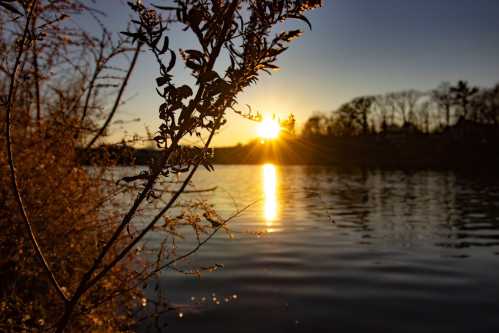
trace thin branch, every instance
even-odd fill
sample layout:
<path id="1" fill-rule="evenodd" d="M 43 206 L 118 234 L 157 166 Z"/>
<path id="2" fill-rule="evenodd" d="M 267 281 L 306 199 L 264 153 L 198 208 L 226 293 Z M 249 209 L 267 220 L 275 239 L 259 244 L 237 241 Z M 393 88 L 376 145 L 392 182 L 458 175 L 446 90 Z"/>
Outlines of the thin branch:
<path id="1" fill-rule="evenodd" d="M 7 102 L 6 113 L 6 133 L 8 160 L 10 171 L 13 190 L 24 222 L 27 227 L 30 238 L 34 248 L 43 266 L 49 277 L 51 282 L 62 299 L 66 301 L 68 300 L 63 290 L 50 267 L 41 249 L 29 218 L 19 189 L 16 171 L 14 158 L 12 150 L 12 137 L 11 133 L 12 129 L 12 122 L 11 118 L 13 109 L 15 90 L 15 82 L 17 78 L 19 64 L 24 50 L 24 45 L 26 42 L 29 25 L 37 0 L 34 0 L 31 5 L 27 18 L 22 38 L 20 42 L 20 49 L 17 55 L 13 70 L 10 76 L 10 83 Z"/>
<path id="2" fill-rule="evenodd" d="M 99 63 L 101 59 L 100 58 L 97 62 L 96 67 L 89 83 L 89 85 L 85 99 L 84 105 L 82 113 L 80 120 L 80 124 L 83 124 L 83 122 L 85 118 L 87 113 L 90 100 L 95 84 L 96 81 L 101 69 Z M 102 54 L 102 49 L 101 52 Z"/>
<path id="3" fill-rule="evenodd" d="M 218 231 L 223 228 L 232 220 L 240 215 L 245 211 L 254 205 L 262 199 L 259 199 L 252 202 L 241 209 L 237 211 L 231 216 L 218 225 L 204 240 L 199 242 L 194 248 L 180 256 L 172 259 L 158 268 L 148 274 L 143 280 L 146 280 L 154 274 L 170 266 L 175 263 L 184 259 L 190 256 L 196 252 L 212 238 L 213 238 Z"/>
<path id="4" fill-rule="evenodd" d="M 219 186 L 212 186 L 214 187 L 205 188 L 194 190 L 186 190 L 182 193 L 187 194 L 193 194 L 200 193 L 213 192 L 217 190 Z M 152 188 L 152 191 L 157 192 L 164 193 L 168 193 L 172 194 L 177 192 L 177 190 L 171 190 L 156 188 Z M 120 184 L 119 186 L 126 189 L 131 189 L 136 190 L 140 189 L 140 187 L 136 185 Z M 108 179 L 102 179 L 102 181 L 110 183 L 116 183 L 115 181 Z"/>
<path id="5" fill-rule="evenodd" d="M 194 164 L 192 169 L 175 194 L 173 194 L 169 201 L 133 241 L 127 246 L 106 266 L 92 279 L 83 287 L 83 292 L 87 290 L 99 280 L 120 261 L 125 257 L 130 250 L 134 248 L 137 243 L 151 230 L 158 221 L 172 206 L 188 185 L 200 164 L 201 160 L 198 160 L 196 164 Z M 215 124 L 203 149 L 206 152 L 213 138 L 217 128 L 219 127 L 223 118 L 223 113 L 220 113 L 216 120 Z M 219 100 L 225 100 L 223 96 Z"/>
<path id="6" fill-rule="evenodd" d="M 32 57 L 34 73 L 35 89 L 36 114 L 36 122 L 38 127 L 40 127 L 41 117 L 40 89 L 40 77 L 39 72 L 38 57 L 37 42 L 35 33 L 36 23 L 36 15 L 32 21 L 32 30 L 34 37 L 32 41 Z"/>
<path id="7" fill-rule="evenodd" d="M 86 150 L 90 148 L 104 132 L 107 127 L 113 118 L 120 104 L 121 99 L 128 82 L 136 64 L 141 49 L 143 44 L 139 43 L 136 48 L 134 54 L 133 58 L 130 64 L 129 68 L 123 81 L 119 91 L 112 109 L 106 120 L 103 125 L 100 129 L 87 145 L 85 149 Z"/>
<path id="8" fill-rule="evenodd" d="M 227 218 L 216 227 L 206 238 L 201 241 L 193 248 L 187 252 L 178 257 L 174 258 L 162 265 L 155 268 L 150 272 L 141 277 L 139 276 L 146 272 L 144 271 L 138 274 L 136 278 L 137 282 L 123 290 L 114 291 L 106 297 L 98 301 L 98 302 L 93 305 L 97 307 L 106 303 L 114 298 L 118 296 L 122 293 L 127 292 L 136 288 L 155 274 L 169 267 L 175 263 L 188 257 L 196 252 L 209 241 L 222 229 L 231 221 L 238 217 L 248 209 L 260 201 L 262 200 L 260 199 L 254 201 L 242 208 L 238 210 L 233 214 Z"/>

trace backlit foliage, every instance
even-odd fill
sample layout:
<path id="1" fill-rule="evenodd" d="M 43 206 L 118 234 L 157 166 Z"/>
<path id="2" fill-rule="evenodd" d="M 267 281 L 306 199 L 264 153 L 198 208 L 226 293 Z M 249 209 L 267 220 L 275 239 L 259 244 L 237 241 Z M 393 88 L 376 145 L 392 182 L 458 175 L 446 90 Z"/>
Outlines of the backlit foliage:
<path id="1" fill-rule="evenodd" d="M 219 230 L 227 230 L 226 225 L 234 216 L 223 219 L 207 202 L 192 200 L 177 201 L 181 194 L 189 191 L 190 181 L 199 165 L 213 171 L 209 146 L 214 135 L 226 123 L 225 112 L 236 108 L 238 94 L 257 81 L 259 73 L 278 69 L 277 58 L 301 32 L 280 27 L 276 33 L 274 27 L 290 19 L 310 24 L 304 12 L 320 6 L 320 1 L 174 1 L 172 6 L 147 7 L 139 1 L 128 3 L 136 17 L 130 28 L 118 39 L 106 29 L 95 12 L 82 1 L 72 0 L 50 1 L 46 0 L 16 1 L 1 0 L 0 28 L 2 116 L 0 123 L 4 134 L 0 140 L 0 205 L 1 275 L 0 331 L 57 331 L 90 332 L 128 330 L 137 318 L 136 311 L 149 305 L 141 290 L 161 270 L 171 268 L 186 274 L 194 274 L 219 269 L 219 265 L 186 269 L 175 264 L 193 254 Z M 111 180 L 113 161 L 104 153 L 99 160 L 100 167 L 86 168 L 79 163 L 79 156 L 103 137 L 121 102 L 122 96 L 140 53 L 146 49 L 153 53 L 158 65 L 157 91 L 162 100 L 158 113 L 161 124 L 153 138 L 162 155 L 143 172 Z M 174 25 L 194 35 L 198 47 L 177 51 L 169 34 Z M 71 15 L 89 12 L 101 28 L 101 35 L 94 36 L 71 24 Z M 192 85 L 175 83 L 171 70 L 180 63 L 195 77 Z M 186 228 L 196 240 L 193 250 L 181 254 L 175 252 L 175 242 L 182 240 Z M 153 229 L 165 239 L 159 248 L 148 248 L 142 240 Z M 191 136 L 197 137 L 204 143 L 202 147 L 184 147 L 181 140 Z M 144 223 L 134 223 L 142 210 L 155 208 L 152 218 Z M 127 66 L 117 68 L 124 55 L 129 55 Z M 113 101 L 111 109 L 104 108 L 109 95 Z M 122 193 L 129 194 L 125 202 Z"/>

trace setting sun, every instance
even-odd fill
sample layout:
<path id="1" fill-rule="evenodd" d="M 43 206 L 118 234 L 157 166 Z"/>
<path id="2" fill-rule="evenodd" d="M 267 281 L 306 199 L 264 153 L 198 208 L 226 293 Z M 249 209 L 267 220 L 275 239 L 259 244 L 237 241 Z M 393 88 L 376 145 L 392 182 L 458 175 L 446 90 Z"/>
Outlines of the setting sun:
<path id="1" fill-rule="evenodd" d="M 270 118 L 264 118 L 257 128 L 257 133 L 260 138 L 265 139 L 275 139 L 279 136 L 280 128 L 279 122 L 277 120 Z"/>

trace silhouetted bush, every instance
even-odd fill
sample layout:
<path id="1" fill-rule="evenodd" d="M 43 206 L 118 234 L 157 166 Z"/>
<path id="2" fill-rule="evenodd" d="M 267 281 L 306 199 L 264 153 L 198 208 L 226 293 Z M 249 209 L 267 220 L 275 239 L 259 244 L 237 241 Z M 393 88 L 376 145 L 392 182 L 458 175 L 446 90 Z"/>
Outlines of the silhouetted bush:
<path id="1" fill-rule="evenodd" d="M 0 48 L 2 55 L 0 66 L 0 89 L 2 96 L 0 125 L 4 134 L 0 140 L 0 269 L 0 331 L 6 331 L 105 332 L 130 330 L 139 313 L 149 302 L 142 296 L 142 286 L 164 270 L 195 252 L 235 216 L 223 219 L 205 202 L 191 201 L 183 204 L 177 200 L 190 184 L 190 180 L 200 165 L 212 171 L 210 141 L 225 122 L 225 110 L 236 107 L 238 94 L 256 81 L 261 73 L 277 69 L 276 60 L 301 33 L 297 30 L 275 32 L 274 25 L 289 19 L 298 19 L 310 26 L 304 12 L 320 6 L 321 1 L 175 1 L 173 7 L 147 7 L 140 1 L 128 2 L 135 16 L 133 25 L 118 38 L 107 30 L 99 19 L 99 15 L 83 2 L 70 0 L 50 1 L 46 0 L 12 1 L 0 0 Z M 102 145 L 97 149 L 91 148 L 105 137 L 108 127 L 122 102 L 122 97 L 141 51 L 147 47 L 154 56 L 158 64 L 157 91 L 162 100 L 158 113 L 161 123 L 153 139 L 160 152 L 147 158 L 147 167 L 135 175 L 114 175 L 113 165 L 133 162 L 133 151 L 125 145 Z M 182 50 L 178 57 L 169 41 L 168 30 L 174 24 L 193 34 L 197 41 L 197 49 Z M 102 31 L 98 37 L 89 34 L 68 18 L 81 13 L 91 14 Z M 179 58 L 195 78 L 195 84 L 176 86 L 171 71 Z M 176 254 L 175 242 L 182 238 L 181 229 L 196 238 L 196 247 L 184 254 Z M 158 247 L 147 247 L 143 240 L 145 235 L 153 230 L 164 239 Z M 190 136 L 206 138 L 202 147 L 183 147 L 180 142 Z M 145 207 L 155 209 L 154 217 L 143 223 L 132 223 Z M 176 266 L 176 270 L 190 274 L 213 270 L 218 266 L 183 271 Z M 219 62 L 228 64 L 223 73 L 214 67 Z M 110 110 L 104 107 L 108 95 L 113 96 Z M 182 214 L 167 215 L 173 207 Z M 168 311 L 169 303 L 155 303 Z M 84 163 L 93 164 L 93 168 L 82 167 Z M 289 119 L 289 126 L 294 128 L 294 119 Z M 127 63 L 121 56 L 131 55 Z"/>

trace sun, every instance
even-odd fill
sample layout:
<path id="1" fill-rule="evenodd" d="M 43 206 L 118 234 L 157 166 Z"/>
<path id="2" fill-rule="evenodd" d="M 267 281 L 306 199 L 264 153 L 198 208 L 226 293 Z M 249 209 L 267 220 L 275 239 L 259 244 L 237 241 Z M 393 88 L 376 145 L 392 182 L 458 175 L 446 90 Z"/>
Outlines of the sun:
<path id="1" fill-rule="evenodd" d="M 275 139 L 279 136 L 280 128 L 279 122 L 275 119 L 269 118 L 264 118 L 260 123 L 257 128 L 257 133 L 260 138 L 268 140 Z"/>

